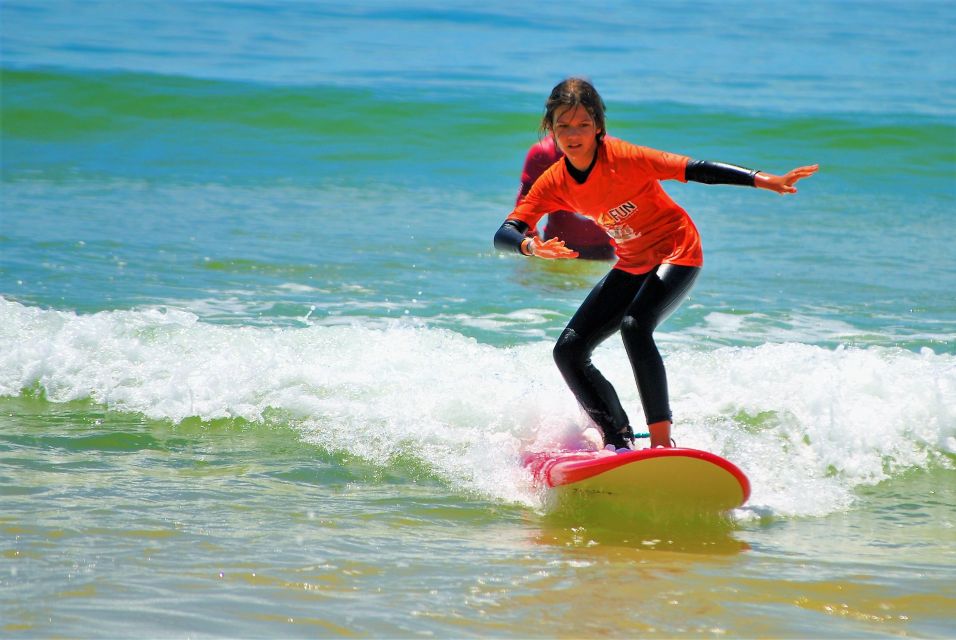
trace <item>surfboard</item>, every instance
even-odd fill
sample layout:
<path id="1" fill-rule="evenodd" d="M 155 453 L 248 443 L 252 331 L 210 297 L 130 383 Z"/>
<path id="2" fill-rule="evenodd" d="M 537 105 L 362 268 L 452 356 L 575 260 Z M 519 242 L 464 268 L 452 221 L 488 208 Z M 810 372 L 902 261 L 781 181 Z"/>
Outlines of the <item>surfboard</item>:
<path id="1" fill-rule="evenodd" d="M 748 478 L 736 465 L 713 453 L 689 448 L 647 448 L 633 451 L 548 451 L 525 454 L 524 465 L 530 471 L 536 485 L 547 487 L 558 495 L 582 494 L 616 502 L 685 511 L 720 513 L 742 506 L 750 496 L 750 484 Z"/>

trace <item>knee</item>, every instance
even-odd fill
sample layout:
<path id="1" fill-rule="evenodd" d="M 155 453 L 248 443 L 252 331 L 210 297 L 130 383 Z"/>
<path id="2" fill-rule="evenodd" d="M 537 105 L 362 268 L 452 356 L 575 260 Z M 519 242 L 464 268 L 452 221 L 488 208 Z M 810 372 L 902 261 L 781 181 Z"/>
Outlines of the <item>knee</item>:
<path id="1" fill-rule="evenodd" d="M 628 314 L 622 319 L 620 327 L 621 334 L 625 341 L 641 338 L 648 337 L 653 333 L 654 327 L 653 323 L 645 319 L 635 315 Z"/>
<path id="2" fill-rule="evenodd" d="M 657 351 L 654 343 L 653 332 L 656 326 L 653 322 L 638 316 L 626 315 L 622 321 L 620 328 L 622 340 L 629 355 L 632 360 L 642 360 Z"/>
<path id="3" fill-rule="evenodd" d="M 566 329 L 559 338 L 553 349 L 552 354 L 555 362 L 560 370 L 564 371 L 570 368 L 574 368 L 580 363 L 587 360 L 588 356 L 587 350 L 583 340 L 573 329 Z"/>

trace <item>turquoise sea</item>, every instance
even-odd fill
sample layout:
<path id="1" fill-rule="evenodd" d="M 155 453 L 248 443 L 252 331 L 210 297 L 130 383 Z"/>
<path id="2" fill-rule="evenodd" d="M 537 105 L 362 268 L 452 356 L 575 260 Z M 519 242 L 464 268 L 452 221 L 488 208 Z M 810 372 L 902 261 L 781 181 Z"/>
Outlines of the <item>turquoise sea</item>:
<path id="1" fill-rule="evenodd" d="M 956 636 L 956 67 L 956 4 L 947 1 L 518 3 L 390 2 L 3 0 L 0 17 L 0 638 L 537 637 L 944 638 Z M 522 163 L 551 86 L 572 73 L 589 76 L 606 97 L 610 133 L 641 145 L 778 172 L 818 161 L 822 169 L 792 197 L 725 186 L 664 184 L 702 231 L 706 265 L 691 296 L 658 332 L 669 375 L 678 444 L 718 452 L 748 473 L 754 494 L 729 522 L 678 523 L 555 512 L 519 464 L 526 448 L 575 444 L 587 423 L 551 362 L 552 341 L 609 262 L 536 262 L 494 252 L 491 237 L 513 204 Z M 640 406 L 621 343 L 612 339 L 595 354 L 634 418 Z"/>

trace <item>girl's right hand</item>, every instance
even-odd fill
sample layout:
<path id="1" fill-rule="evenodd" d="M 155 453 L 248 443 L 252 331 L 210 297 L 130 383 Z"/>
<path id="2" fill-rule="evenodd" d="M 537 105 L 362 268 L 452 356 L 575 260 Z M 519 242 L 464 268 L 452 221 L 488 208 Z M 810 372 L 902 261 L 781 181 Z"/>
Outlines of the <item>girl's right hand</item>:
<path id="1" fill-rule="evenodd" d="M 556 237 L 543 241 L 537 237 L 533 237 L 530 245 L 531 255 L 545 259 L 570 259 L 577 258 L 579 253 L 565 246 L 565 242 Z"/>

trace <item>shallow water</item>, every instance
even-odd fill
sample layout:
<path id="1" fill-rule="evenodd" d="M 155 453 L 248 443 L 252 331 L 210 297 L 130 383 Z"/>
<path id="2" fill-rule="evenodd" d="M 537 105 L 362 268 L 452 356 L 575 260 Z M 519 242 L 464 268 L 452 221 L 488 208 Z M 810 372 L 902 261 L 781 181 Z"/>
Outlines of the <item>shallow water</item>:
<path id="1" fill-rule="evenodd" d="M 203 424 L 190 420 L 173 425 L 99 409 L 87 402 L 56 404 L 24 397 L 3 401 L 4 541 L 6 633 L 45 634 L 53 629 L 94 636 L 142 635 L 285 636 L 520 636 L 677 635 L 807 636 L 825 624 L 827 637 L 906 635 L 945 636 L 951 630 L 954 500 L 954 471 L 908 474 L 861 491 L 854 508 L 824 516 L 746 519 L 732 528 L 600 528 L 459 490 L 411 454 L 382 465 L 300 442 L 290 427 L 229 420 Z"/>

